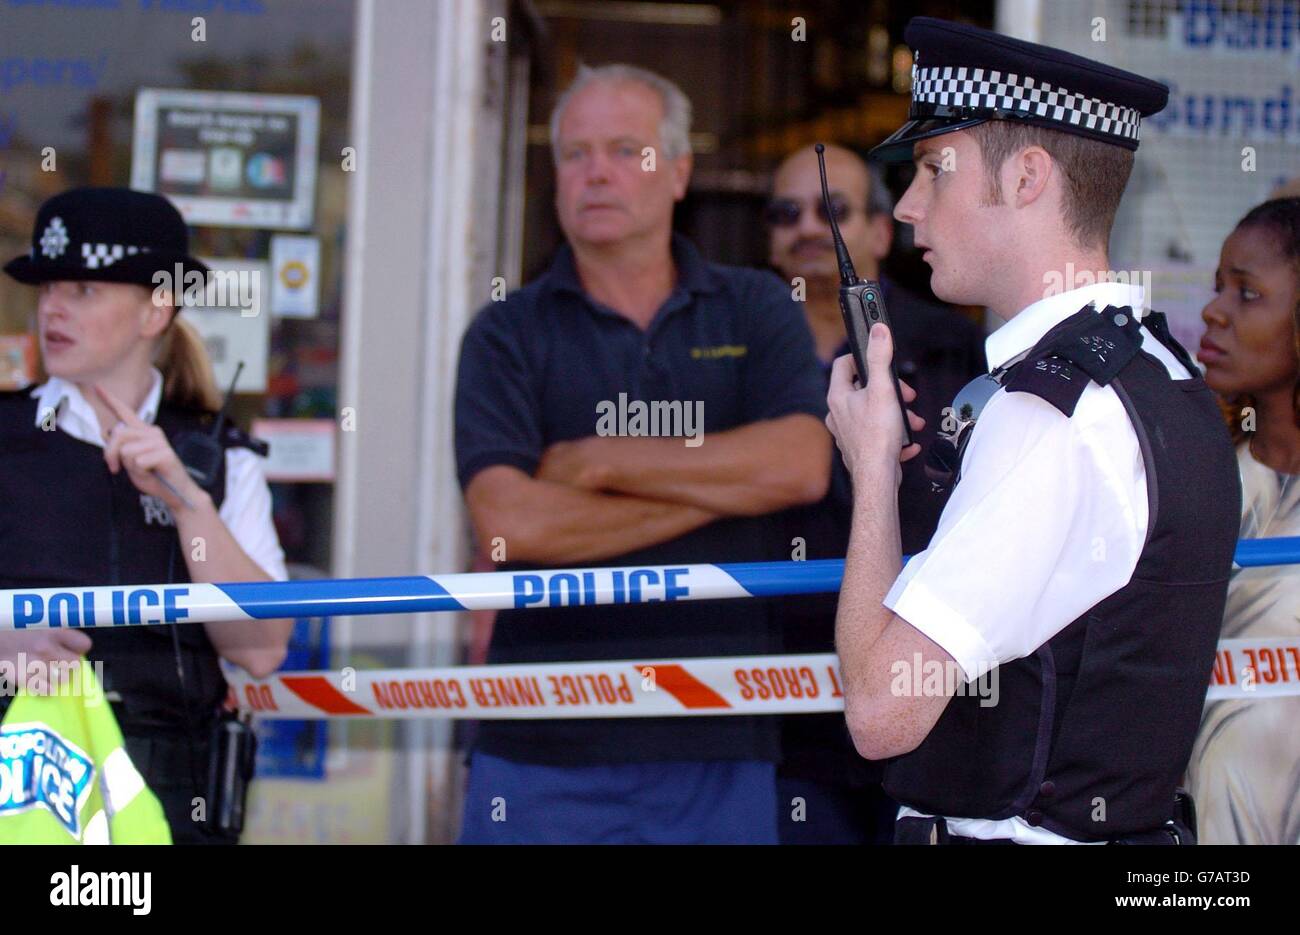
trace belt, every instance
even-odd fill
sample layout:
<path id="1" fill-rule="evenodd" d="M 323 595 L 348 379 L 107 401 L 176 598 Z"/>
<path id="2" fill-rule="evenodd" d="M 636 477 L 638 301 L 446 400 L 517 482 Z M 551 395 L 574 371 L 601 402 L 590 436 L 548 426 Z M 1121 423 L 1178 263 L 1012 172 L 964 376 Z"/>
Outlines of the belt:
<path id="1" fill-rule="evenodd" d="M 940 845 L 1013 845 L 1018 843 L 1008 838 L 984 839 L 953 834 L 949 830 L 945 819 L 940 816 L 927 817 L 913 816 L 899 817 L 895 823 L 895 844 Z"/>
<path id="2" fill-rule="evenodd" d="M 948 829 L 946 820 L 940 816 L 929 817 L 908 816 L 897 819 L 895 825 L 895 844 L 941 845 L 1005 845 L 1018 843 L 1010 838 L 982 839 L 953 834 Z M 1106 842 L 1115 845 L 1191 845 L 1196 843 L 1195 835 L 1179 820 L 1171 820 L 1161 827 L 1148 831 L 1129 834 Z"/>

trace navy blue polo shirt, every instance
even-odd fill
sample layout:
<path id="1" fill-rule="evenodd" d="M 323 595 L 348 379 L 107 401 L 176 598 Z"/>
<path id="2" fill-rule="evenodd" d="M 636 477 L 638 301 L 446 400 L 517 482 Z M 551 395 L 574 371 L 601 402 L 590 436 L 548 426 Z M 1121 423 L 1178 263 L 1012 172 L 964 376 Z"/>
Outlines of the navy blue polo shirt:
<path id="1" fill-rule="evenodd" d="M 799 412 L 824 419 L 826 390 L 807 327 L 787 285 L 772 273 L 706 263 L 688 240 L 675 234 L 671 245 L 678 276 L 674 289 L 645 330 L 584 294 L 569 246 L 562 246 L 548 272 L 502 301 L 484 306 L 468 328 L 461 347 L 455 408 L 457 468 L 462 489 L 485 467 L 505 464 L 533 474 L 547 445 L 597 434 L 598 406 L 619 400 L 703 402 L 704 446 L 710 434 Z M 779 652 L 780 639 L 767 601 L 741 600 L 500 611 L 488 653 L 490 663 L 663 658 Z M 777 759 L 779 752 L 777 718 L 727 717 L 483 721 L 478 734 L 478 750 L 522 762 L 573 765 L 666 760 Z M 668 542 L 594 562 L 590 566 L 759 561 L 790 557 L 773 553 L 776 518 L 766 516 L 725 518 Z"/>

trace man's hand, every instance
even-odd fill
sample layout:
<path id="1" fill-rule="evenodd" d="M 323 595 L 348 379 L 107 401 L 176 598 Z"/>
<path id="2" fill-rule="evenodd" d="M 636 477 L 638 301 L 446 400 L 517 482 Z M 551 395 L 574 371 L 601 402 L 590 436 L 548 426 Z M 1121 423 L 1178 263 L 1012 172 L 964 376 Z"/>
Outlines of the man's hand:
<path id="1" fill-rule="evenodd" d="M 901 470 L 896 466 L 920 454 L 921 446 L 916 443 L 903 447 L 904 436 L 902 419 L 889 371 L 893 353 L 892 338 L 887 327 L 878 323 L 872 327 L 867 352 L 868 377 L 862 389 L 854 386 L 854 362 L 851 355 L 844 355 L 836 359 L 833 365 L 827 399 L 829 413 L 826 422 L 851 473 L 868 465 L 893 465 L 901 481 Z M 909 423 L 913 431 L 919 431 L 926 422 L 908 409 Z M 916 392 L 900 380 L 904 402 L 915 401 Z"/>
<path id="2" fill-rule="evenodd" d="M 609 472 L 609 460 L 602 457 L 602 452 L 609 450 L 605 446 L 609 439 L 598 436 L 590 436 L 570 441 L 558 442 L 546 447 L 535 475 L 536 479 L 563 484 L 583 490 L 603 490 L 607 484 Z"/>
<path id="3" fill-rule="evenodd" d="M 175 516 L 186 506 L 159 478 L 163 478 L 192 505 L 199 504 L 206 494 L 193 480 L 169 443 L 161 428 L 144 422 L 123 402 L 104 388 L 96 386 L 96 391 L 120 421 L 105 434 L 104 458 L 111 472 L 115 474 L 124 467 L 132 483 L 140 492 L 161 499 Z"/>

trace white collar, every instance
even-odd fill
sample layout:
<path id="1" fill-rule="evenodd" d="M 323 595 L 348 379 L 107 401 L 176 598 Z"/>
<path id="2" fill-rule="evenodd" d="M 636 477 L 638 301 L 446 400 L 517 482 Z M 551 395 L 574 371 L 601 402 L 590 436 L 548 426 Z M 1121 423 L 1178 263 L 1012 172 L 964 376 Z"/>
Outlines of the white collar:
<path id="1" fill-rule="evenodd" d="M 1028 306 L 987 337 L 985 345 L 987 361 L 991 371 L 1005 364 L 1018 354 L 1031 348 L 1053 327 L 1091 303 L 1098 312 L 1110 304 L 1116 307 L 1129 306 L 1140 320 L 1144 312 L 1144 291 L 1141 285 L 1119 282 L 1100 282 L 1049 296 Z"/>
<path id="2" fill-rule="evenodd" d="M 76 384 L 59 377 L 51 377 L 44 383 L 34 388 L 29 395 L 38 400 L 35 424 L 39 427 L 48 419 L 51 409 L 57 412 L 55 426 L 80 440 L 103 445 L 98 420 L 92 407 Z M 152 385 L 136 414 L 145 423 L 154 423 L 161 400 L 163 384 L 162 375 L 156 367 L 150 367 Z"/>

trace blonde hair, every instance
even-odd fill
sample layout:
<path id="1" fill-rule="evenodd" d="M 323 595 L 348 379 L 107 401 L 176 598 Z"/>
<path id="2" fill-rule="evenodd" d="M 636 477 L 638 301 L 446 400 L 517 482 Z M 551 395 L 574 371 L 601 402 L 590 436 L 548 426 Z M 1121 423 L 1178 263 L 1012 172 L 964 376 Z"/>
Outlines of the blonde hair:
<path id="1" fill-rule="evenodd" d="M 221 407 L 222 401 L 220 392 L 216 385 L 211 363 L 205 346 L 196 329 L 181 317 L 178 312 L 174 312 L 171 323 L 162 335 L 155 362 L 163 377 L 163 398 L 173 406 L 217 412 Z"/>

